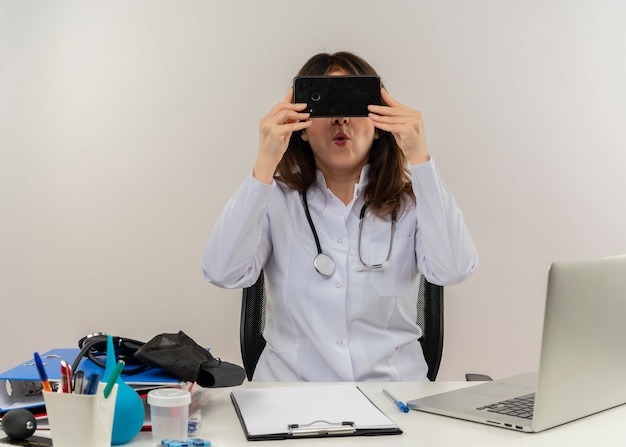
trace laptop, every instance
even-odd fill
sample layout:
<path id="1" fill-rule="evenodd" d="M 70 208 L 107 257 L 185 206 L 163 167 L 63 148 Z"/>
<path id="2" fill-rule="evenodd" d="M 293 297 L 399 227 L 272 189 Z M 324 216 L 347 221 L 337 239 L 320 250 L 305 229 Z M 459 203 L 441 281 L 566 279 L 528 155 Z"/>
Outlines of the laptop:
<path id="1" fill-rule="evenodd" d="M 411 409 L 453 417 L 524 432 L 538 432 L 626 403 L 626 259 L 626 255 L 581 260 L 556 261 L 552 263 L 549 270 L 541 352 L 538 372 L 528 373 L 409 401 L 407 404 Z M 512 409 L 519 402 L 522 407 Z"/>

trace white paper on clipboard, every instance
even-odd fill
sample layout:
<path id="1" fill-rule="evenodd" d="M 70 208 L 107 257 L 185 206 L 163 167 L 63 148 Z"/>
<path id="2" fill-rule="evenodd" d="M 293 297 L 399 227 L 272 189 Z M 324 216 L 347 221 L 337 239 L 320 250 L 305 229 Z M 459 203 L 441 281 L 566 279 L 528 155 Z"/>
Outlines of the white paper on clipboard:
<path id="1" fill-rule="evenodd" d="M 356 385 L 334 385 L 294 386 L 258 388 L 239 388 L 232 391 L 231 396 L 240 418 L 248 439 L 292 437 L 290 426 L 318 426 L 321 434 L 328 435 L 327 426 L 332 425 L 352 424 L 355 430 L 354 435 L 365 434 L 396 434 L 402 433 L 398 426 L 369 400 Z"/>

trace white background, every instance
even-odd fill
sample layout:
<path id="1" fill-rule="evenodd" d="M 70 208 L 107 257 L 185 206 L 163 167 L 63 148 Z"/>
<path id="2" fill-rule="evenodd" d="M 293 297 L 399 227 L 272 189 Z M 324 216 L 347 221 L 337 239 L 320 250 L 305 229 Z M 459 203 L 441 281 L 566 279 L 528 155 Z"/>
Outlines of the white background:
<path id="1" fill-rule="evenodd" d="M 424 113 L 428 143 L 442 175 L 463 210 L 479 252 L 480 268 L 470 281 L 446 289 L 446 343 L 439 380 L 461 380 L 467 370 L 499 377 L 537 368 L 548 265 L 554 259 L 601 256 L 626 253 L 626 191 L 623 173 L 626 162 L 626 2 L 602 0 L 523 0 L 366 1 L 362 0 L 166 1 L 18 1 L 0 0 L 0 313 L 1 319 L 0 372 L 32 357 L 33 351 L 72 346 L 85 334 L 98 330 L 146 341 L 158 333 L 182 330 L 225 360 L 240 363 L 238 338 L 240 290 L 222 290 L 204 282 L 199 267 L 200 252 L 223 206 L 251 168 L 256 156 L 259 119 L 285 94 L 296 71 L 313 53 L 348 49 L 365 57 L 377 68 L 392 96 Z"/>

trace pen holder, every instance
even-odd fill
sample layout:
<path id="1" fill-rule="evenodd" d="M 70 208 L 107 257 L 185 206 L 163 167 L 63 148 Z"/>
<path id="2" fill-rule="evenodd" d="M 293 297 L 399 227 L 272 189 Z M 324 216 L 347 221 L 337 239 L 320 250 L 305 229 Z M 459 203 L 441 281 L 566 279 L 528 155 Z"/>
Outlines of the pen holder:
<path id="1" fill-rule="evenodd" d="M 66 447 L 110 447 L 118 384 L 113 387 L 108 399 L 104 398 L 103 390 L 107 383 L 100 383 L 96 394 L 92 395 L 51 392 L 44 391 L 43 395 L 47 411 L 52 439 L 55 446 Z"/>

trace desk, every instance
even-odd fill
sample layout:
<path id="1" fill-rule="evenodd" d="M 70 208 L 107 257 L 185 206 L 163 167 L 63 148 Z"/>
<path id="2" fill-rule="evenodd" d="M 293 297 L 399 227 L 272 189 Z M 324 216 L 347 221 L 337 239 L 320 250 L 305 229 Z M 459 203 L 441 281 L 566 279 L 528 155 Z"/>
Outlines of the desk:
<path id="1" fill-rule="evenodd" d="M 477 382 L 387 383 L 368 383 L 357 384 L 377 406 L 397 423 L 403 431 L 402 435 L 367 437 L 321 438 L 309 439 L 247 442 L 230 399 L 231 388 L 215 390 L 215 394 L 204 409 L 202 431 L 198 436 L 211 440 L 214 447 L 281 447 L 294 446 L 298 447 L 359 446 L 428 447 L 461 445 L 465 447 L 515 446 L 550 447 L 564 445 L 612 447 L 626 445 L 626 405 L 613 409 L 539 433 L 522 433 L 500 428 L 414 411 L 403 413 L 382 393 L 383 386 L 398 398 L 404 401 L 461 387 L 475 385 Z M 142 432 L 126 447 L 154 447 L 150 433 Z M 246 383 L 241 387 L 291 386 L 317 386 L 313 383 Z"/>

